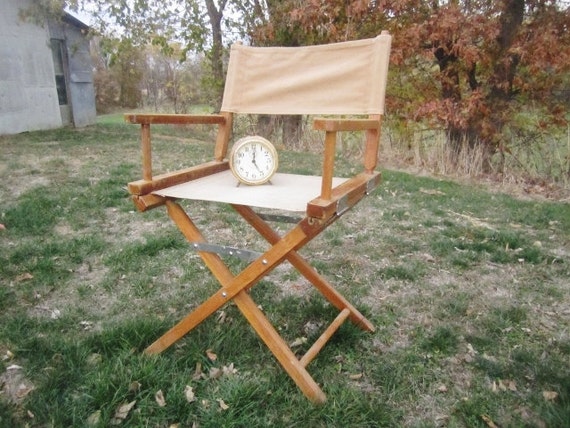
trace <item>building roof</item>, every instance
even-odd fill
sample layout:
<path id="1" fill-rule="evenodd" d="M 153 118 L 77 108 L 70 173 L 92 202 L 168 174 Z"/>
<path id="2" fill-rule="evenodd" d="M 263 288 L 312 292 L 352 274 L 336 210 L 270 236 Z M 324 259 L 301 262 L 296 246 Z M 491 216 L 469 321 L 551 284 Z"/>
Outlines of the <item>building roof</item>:
<path id="1" fill-rule="evenodd" d="M 86 24 L 71 14 L 67 12 L 64 12 L 64 14 L 62 18 L 63 22 L 67 23 L 80 29 L 81 30 L 88 30 L 90 27 Z"/>

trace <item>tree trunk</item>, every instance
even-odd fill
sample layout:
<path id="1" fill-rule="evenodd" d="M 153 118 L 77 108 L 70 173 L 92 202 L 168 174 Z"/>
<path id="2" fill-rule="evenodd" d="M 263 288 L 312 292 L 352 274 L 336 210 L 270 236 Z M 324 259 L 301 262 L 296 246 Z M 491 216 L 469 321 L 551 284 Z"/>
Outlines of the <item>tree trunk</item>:
<path id="1" fill-rule="evenodd" d="M 301 115 L 288 115 L 282 117 L 283 123 L 283 142 L 286 147 L 290 147 L 298 143 L 303 133 L 303 121 Z"/>
<path id="2" fill-rule="evenodd" d="M 491 166 L 490 159 L 492 155 L 498 151 L 504 152 L 505 144 L 500 140 L 503 129 L 508 119 L 508 106 L 514 93 L 514 80 L 520 60 L 520 55 L 509 51 L 524 20 L 525 0 L 507 0 L 500 19 L 500 27 L 499 34 L 496 40 L 497 44 L 497 49 L 494 63 L 496 64 L 490 79 L 490 90 L 487 103 L 493 107 L 489 125 L 492 130 L 491 135 L 494 137 L 484 139 L 485 154 L 483 167 L 485 172 L 489 172 Z"/>
<path id="3" fill-rule="evenodd" d="M 494 61 L 495 67 L 489 81 L 490 90 L 484 101 L 485 105 L 492 106 L 490 117 L 484 118 L 471 117 L 467 124 L 454 110 L 460 105 L 461 99 L 459 60 L 450 47 L 444 44 L 433 51 L 440 70 L 441 80 L 441 95 L 443 100 L 448 103 L 447 107 L 448 111 L 447 134 L 451 155 L 451 160 L 456 166 L 462 150 L 478 148 L 482 151 L 480 155 L 483 160 L 482 167 L 484 172 L 489 172 L 491 167 L 491 158 L 496 151 L 503 146 L 499 139 L 506 120 L 507 105 L 513 94 L 513 83 L 520 60 L 520 56 L 509 51 L 514 42 L 524 17 L 525 0 L 506 0 L 499 21 L 500 28 L 496 41 L 496 49 Z M 473 66 L 467 73 L 467 82 L 471 90 L 476 90 L 480 85 L 476 78 L 476 70 Z"/>
<path id="4" fill-rule="evenodd" d="M 257 133 L 270 139 L 275 139 L 280 130 L 281 132 L 281 143 L 287 147 L 291 147 L 297 144 L 300 140 L 303 133 L 303 115 L 259 115 L 257 119 Z"/>
<path id="5" fill-rule="evenodd" d="M 441 98 L 449 104 L 448 109 L 453 110 L 459 104 L 461 100 L 460 77 L 458 67 L 458 60 L 457 56 L 449 52 L 450 50 L 441 46 L 435 50 L 434 55 L 437 61 L 440 71 L 441 79 Z M 469 141 L 470 136 L 465 129 L 457 125 L 457 121 L 451 113 L 447 125 L 447 141 L 450 148 L 451 161 L 456 166 L 461 152 L 466 142 L 471 145 L 474 142 Z"/>
<path id="6" fill-rule="evenodd" d="M 223 12 L 227 2 L 227 0 L 220 0 L 218 8 L 213 0 L 205 0 L 209 19 L 212 31 L 212 41 L 211 60 L 212 72 L 214 80 L 217 97 L 216 101 L 217 107 L 221 106 L 224 77 L 223 62 L 223 52 L 222 29 L 221 24 L 223 16 Z"/>
<path id="7" fill-rule="evenodd" d="M 256 132 L 261 135 L 269 139 L 275 138 L 274 137 L 277 126 L 277 116 L 267 115 L 260 115 L 257 117 Z"/>

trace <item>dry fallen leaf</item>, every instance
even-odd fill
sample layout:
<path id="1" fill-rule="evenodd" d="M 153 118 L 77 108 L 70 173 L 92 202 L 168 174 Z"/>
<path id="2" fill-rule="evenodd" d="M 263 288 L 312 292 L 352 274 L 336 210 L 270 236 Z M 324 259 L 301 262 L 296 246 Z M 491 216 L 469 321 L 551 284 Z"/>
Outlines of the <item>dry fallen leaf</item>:
<path id="1" fill-rule="evenodd" d="M 19 401 L 20 400 L 24 399 L 28 394 L 32 392 L 35 388 L 33 385 L 28 385 L 24 383 L 23 383 L 18 386 L 18 388 L 16 392 L 16 397 Z"/>
<path id="2" fill-rule="evenodd" d="M 99 425 L 100 424 L 101 414 L 101 410 L 98 410 L 94 412 L 87 418 L 86 425 L 89 427 L 95 427 Z"/>
<path id="3" fill-rule="evenodd" d="M 313 321 L 308 321 L 303 327 L 303 332 L 307 335 L 309 336 L 315 334 L 320 328 L 322 323 Z"/>
<path id="4" fill-rule="evenodd" d="M 297 338 L 289 345 L 291 348 L 300 346 L 306 343 L 307 342 L 307 338 L 305 337 L 299 337 L 301 338 Z"/>
<path id="5" fill-rule="evenodd" d="M 166 403 L 162 390 L 160 390 L 155 393 L 155 399 L 157 403 L 160 407 L 165 407 L 166 405 Z"/>
<path id="6" fill-rule="evenodd" d="M 12 360 L 14 358 L 14 354 L 9 350 L 7 350 L 5 354 L 2 358 L 3 361 Z"/>
<path id="7" fill-rule="evenodd" d="M 188 403 L 191 403 L 197 400 L 196 399 L 192 386 L 186 385 L 185 390 L 185 396 Z"/>
<path id="8" fill-rule="evenodd" d="M 486 423 L 488 427 L 493 428 L 498 428 L 496 424 L 486 415 L 481 415 L 481 417 L 485 423 Z"/>
<path id="9" fill-rule="evenodd" d="M 134 406 L 136 404 L 136 400 L 133 401 L 122 405 L 118 407 L 111 421 L 111 425 L 120 425 L 128 416 L 131 410 Z"/>
<path id="10" fill-rule="evenodd" d="M 209 372 L 209 378 L 212 379 L 217 379 L 219 378 L 223 375 L 223 371 L 220 369 L 216 367 L 212 367 Z"/>
<path id="11" fill-rule="evenodd" d="M 15 277 L 16 282 L 21 282 L 27 280 L 33 279 L 34 278 L 32 274 L 28 273 L 24 273 Z"/>
<path id="12" fill-rule="evenodd" d="M 214 361 L 218 360 L 217 359 L 217 355 L 210 349 L 208 349 L 207 351 L 206 349 L 206 354 L 209 360 Z"/>
<path id="13" fill-rule="evenodd" d="M 103 358 L 101 354 L 97 353 L 93 353 L 88 356 L 86 361 L 89 366 L 96 366 L 100 364 L 103 360 Z"/>
<path id="14" fill-rule="evenodd" d="M 88 330 L 92 328 L 93 326 L 93 322 L 87 321 L 82 321 L 79 323 L 83 328 L 84 330 Z"/>
<path id="15" fill-rule="evenodd" d="M 238 370 L 234 368 L 234 364 L 232 363 L 231 362 L 229 366 L 224 366 L 222 367 L 222 371 L 224 375 L 232 375 L 237 374 Z"/>
<path id="16" fill-rule="evenodd" d="M 555 401 L 558 397 L 558 393 L 554 391 L 543 391 L 543 396 L 545 400 L 550 401 Z"/>
<path id="17" fill-rule="evenodd" d="M 136 381 L 133 381 L 129 386 L 129 392 L 134 393 L 138 393 L 140 390 L 142 386 L 140 382 Z"/>
<path id="18" fill-rule="evenodd" d="M 422 193 L 430 195 L 445 195 L 445 193 L 441 191 L 434 189 L 427 189 L 421 188 L 418 190 Z"/>
<path id="19" fill-rule="evenodd" d="M 510 391 L 515 392 L 517 391 L 516 382 L 512 380 L 503 380 L 499 379 L 498 381 L 493 381 L 491 388 L 493 392 L 504 391 Z"/>
<path id="20" fill-rule="evenodd" d="M 221 410 L 225 410 L 229 409 L 229 406 L 221 399 L 216 400 L 218 401 L 219 405 Z"/>
<path id="21" fill-rule="evenodd" d="M 196 365 L 194 373 L 192 377 L 192 380 L 196 381 L 199 380 L 203 377 L 202 367 L 200 362 L 199 361 Z"/>

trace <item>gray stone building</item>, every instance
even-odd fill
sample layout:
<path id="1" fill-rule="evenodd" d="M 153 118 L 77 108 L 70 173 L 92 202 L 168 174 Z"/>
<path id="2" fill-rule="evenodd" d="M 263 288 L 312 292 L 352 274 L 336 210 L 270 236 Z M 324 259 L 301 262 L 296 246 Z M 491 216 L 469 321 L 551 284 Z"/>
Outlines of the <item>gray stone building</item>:
<path id="1" fill-rule="evenodd" d="M 20 10 L 27 7 L 34 0 L 0 0 L 0 135 L 55 128 L 70 125 L 80 128 L 96 122 L 95 92 L 93 82 L 93 70 L 87 34 L 88 26 L 66 12 L 61 20 L 45 22 L 44 26 L 21 20 Z"/>

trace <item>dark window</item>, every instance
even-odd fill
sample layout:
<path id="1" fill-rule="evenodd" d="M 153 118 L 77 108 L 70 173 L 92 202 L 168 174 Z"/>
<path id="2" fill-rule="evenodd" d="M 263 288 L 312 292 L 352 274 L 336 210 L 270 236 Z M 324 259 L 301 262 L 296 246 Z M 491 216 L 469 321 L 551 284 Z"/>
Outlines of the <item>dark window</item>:
<path id="1" fill-rule="evenodd" d="M 52 39 L 51 44 L 54 65 L 56 86 L 58 95 L 59 105 L 67 105 L 68 103 L 66 83 L 64 69 L 64 40 Z"/>

